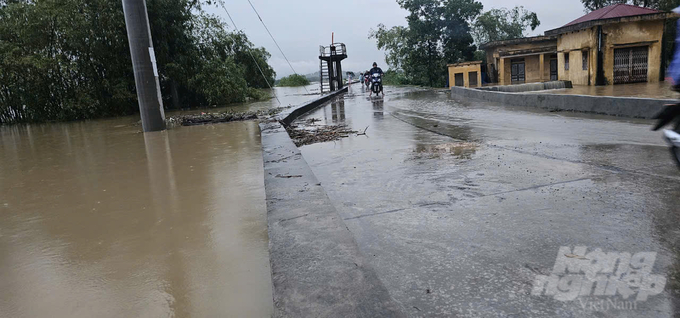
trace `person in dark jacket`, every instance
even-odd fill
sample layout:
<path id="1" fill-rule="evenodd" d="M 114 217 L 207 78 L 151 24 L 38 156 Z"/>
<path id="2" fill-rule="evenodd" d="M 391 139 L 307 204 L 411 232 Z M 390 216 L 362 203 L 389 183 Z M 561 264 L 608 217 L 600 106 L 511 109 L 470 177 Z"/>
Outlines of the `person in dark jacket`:
<path id="1" fill-rule="evenodd" d="M 667 72 L 673 83 L 673 89 L 680 92 L 680 20 L 677 23 L 677 28 L 678 32 L 676 33 L 675 46 L 675 52 L 671 63 L 669 68 Z M 672 10 L 676 15 L 680 15 L 680 7 Z"/>
<path id="2" fill-rule="evenodd" d="M 373 64 L 373 67 L 369 72 L 372 78 L 373 74 L 378 74 L 382 77 L 384 73 L 381 68 L 380 69 L 375 61 Z M 383 97 L 385 96 L 384 91 L 382 91 L 382 86 L 381 88 L 381 92 Z M 369 98 L 372 94 L 372 90 L 369 94 Z"/>

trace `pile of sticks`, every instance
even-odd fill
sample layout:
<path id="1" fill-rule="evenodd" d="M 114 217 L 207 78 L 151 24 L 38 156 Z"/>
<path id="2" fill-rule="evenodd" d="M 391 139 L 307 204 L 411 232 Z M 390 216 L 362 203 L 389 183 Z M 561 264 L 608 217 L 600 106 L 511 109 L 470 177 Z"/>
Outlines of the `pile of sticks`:
<path id="1" fill-rule="evenodd" d="M 235 121 L 239 121 L 257 119 L 258 117 L 257 113 L 253 112 L 245 112 L 237 113 L 225 112 L 223 113 L 205 113 L 186 115 L 173 116 L 168 118 L 169 121 L 173 123 L 177 122 L 184 126 L 189 126 L 221 123 Z"/>
<path id="2" fill-rule="evenodd" d="M 356 134 L 357 132 L 350 129 L 346 125 L 334 125 L 318 126 L 311 128 L 301 128 L 298 126 L 293 125 L 286 127 L 287 132 L 297 147 L 316 143 L 334 141 L 349 137 L 352 134 Z"/>
<path id="3" fill-rule="evenodd" d="M 236 112 L 226 111 L 228 112 L 220 112 L 208 113 L 204 112 L 195 114 L 187 114 L 166 117 L 166 121 L 168 125 L 179 124 L 183 126 L 191 126 L 200 125 L 221 123 L 235 121 L 241 121 L 268 118 L 277 114 L 285 109 L 290 108 L 290 106 L 280 107 L 271 109 L 258 111 Z"/>

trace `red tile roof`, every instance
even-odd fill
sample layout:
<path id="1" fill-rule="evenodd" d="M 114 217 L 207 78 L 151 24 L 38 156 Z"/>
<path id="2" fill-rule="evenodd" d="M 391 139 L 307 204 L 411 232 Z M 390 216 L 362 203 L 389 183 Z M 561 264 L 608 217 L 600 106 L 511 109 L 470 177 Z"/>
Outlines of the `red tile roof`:
<path id="1" fill-rule="evenodd" d="M 614 18 L 642 15 L 651 14 L 662 13 L 662 11 L 646 8 L 625 4 L 616 4 L 614 5 L 608 6 L 591 12 L 565 25 L 564 27 L 590 21 Z"/>

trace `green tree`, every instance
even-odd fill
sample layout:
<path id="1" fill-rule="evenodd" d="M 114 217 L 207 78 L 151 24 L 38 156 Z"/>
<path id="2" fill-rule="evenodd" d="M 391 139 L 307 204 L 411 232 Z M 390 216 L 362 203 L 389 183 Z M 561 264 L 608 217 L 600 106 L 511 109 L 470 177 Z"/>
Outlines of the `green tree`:
<path id="1" fill-rule="evenodd" d="M 404 60 L 412 48 L 407 47 L 407 39 L 410 35 L 410 29 L 406 27 L 398 26 L 388 29 L 383 24 L 379 24 L 376 30 L 372 30 L 368 38 L 374 38 L 379 49 L 387 51 L 385 53 L 386 62 L 391 68 L 398 69 L 402 69 L 404 66 Z"/>
<path id="2" fill-rule="evenodd" d="M 31 121 L 37 118 L 45 120 L 58 120 L 91 118 L 97 115 L 103 116 L 132 113 L 135 99 L 133 82 L 128 79 L 132 77 L 129 54 L 121 5 L 115 6 L 105 0 L 37 1 L 15 1 L 3 1 L 0 12 L 0 92 L 0 122 L 14 121 Z M 127 49 L 128 55 L 119 54 Z"/>
<path id="3" fill-rule="evenodd" d="M 664 11 L 669 11 L 679 6 L 680 6 L 680 1 L 676 0 L 580 0 L 583 4 L 586 11 L 593 11 L 607 6 L 621 3 L 622 4 L 629 4 L 644 7 L 656 9 Z"/>
<path id="4" fill-rule="evenodd" d="M 399 5 L 410 13 L 407 17 L 407 27 L 398 26 L 388 29 L 382 24 L 378 25 L 377 30 L 372 30 L 368 37 L 376 40 L 378 48 L 386 51 L 386 60 L 389 66 L 397 71 L 403 71 L 404 78 L 411 84 L 439 87 L 444 86 L 446 79 L 446 63 L 472 59 L 476 48 L 470 32 L 470 24 L 480 13 L 483 7 L 481 3 L 473 0 L 398 0 Z"/>
<path id="5" fill-rule="evenodd" d="M 309 80 L 304 76 L 296 74 L 292 74 L 292 75 L 285 77 L 284 77 L 279 81 L 277 85 L 279 86 L 288 87 L 305 86 L 310 84 Z"/>
<path id="6" fill-rule="evenodd" d="M 0 0 L 0 123 L 71 120 L 132 114 L 138 111 L 126 29 L 120 0 Z M 211 1 L 187 0 L 147 0 L 150 25 L 159 68 L 159 77 L 165 107 L 196 107 L 242 101 L 253 95 L 253 89 L 268 87 L 253 60 L 252 54 L 269 82 L 273 83 L 275 73 L 268 63 L 269 53 L 262 48 L 255 48 L 242 33 L 228 32 L 227 27 L 221 20 L 204 12 L 201 6 Z"/>
<path id="7" fill-rule="evenodd" d="M 527 11 L 524 7 L 519 6 L 509 10 L 505 8 L 493 9 L 483 13 L 476 19 L 473 25 L 473 34 L 477 44 L 482 44 L 487 42 L 519 38 L 526 36 L 526 30 L 530 29 L 532 31 L 536 29 L 540 24 L 539 20 L 536 13 Z"/>
<path id="8" fill-rule="evenodd" d="M 406 78 L 403 73 L 403 71 L 399 71 L 391 70 L 392 69 L 385 71 L 383 82 L 386 85 L 407 85 L 410 83 L 409 82 Z"/>
<path id="9" fill-rule="evenodd" d="M 474 53 L 474 58 L 472 58 L 476 61 L 486 61 L 486 52 L 482 50 L 479 50 Z"/>
<path id="10" fill-rule="evenodd" d="M 258 66 L 264 72 L 268 83 L 273 85 L 275 72 L 267 62 L 270 55 L 264 48 L 254 48 L 252 44 L 242 32 L 227 32 L 225 24 L 216 16 L 202 15 L 196 18 L 197 31 L 195 32 L 196 42 L 196 52 L 191 58 L 202 62 L 196 68 L 194 77 L 190 77 L 188 85 L 190 91 L 202 93 L 192 98 L 200 107 L 206 104 L 213 105 L 222 105 L 234 102 L 243 102 L 251 93 L 251 89 L 268 87 L 259 71 Z M 257 65 L 253 60 L 250 54 L 254 55 Z M 218 95 L 205 95 L 209 93 Z"/>
<path id="11" fill-rule="evenodd" d="M 619 3 L 626 3 L 629 1 L 627 0 L 581 0 L 587 12 L 588 11 L 592 11 L 611 5 Z"/>

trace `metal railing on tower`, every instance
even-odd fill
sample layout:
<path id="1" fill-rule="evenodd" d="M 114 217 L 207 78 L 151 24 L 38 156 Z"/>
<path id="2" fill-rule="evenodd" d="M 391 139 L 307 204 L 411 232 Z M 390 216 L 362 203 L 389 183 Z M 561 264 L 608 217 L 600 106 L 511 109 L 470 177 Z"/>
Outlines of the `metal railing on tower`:
<path id="1" fill-rule="evenodd" d="M 347 58 L 347 53 L 345 43 L 334 43 L 329 46 L 320 46 L 319 58 L 320 60 L 320 85 L 321 93 L 330 92 L 342 89 L 344 85 L 342 75 L 342 70 L 341 61 Z"/>

